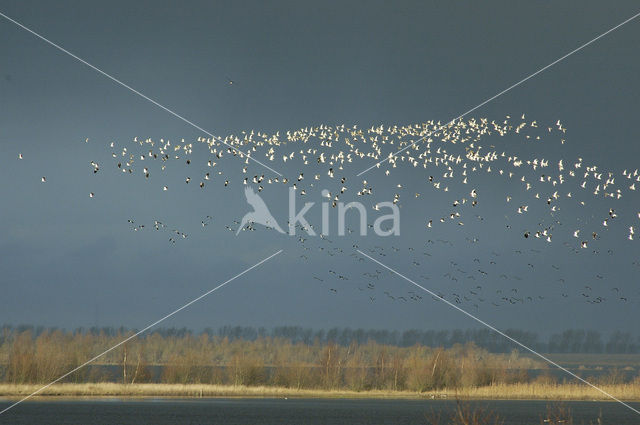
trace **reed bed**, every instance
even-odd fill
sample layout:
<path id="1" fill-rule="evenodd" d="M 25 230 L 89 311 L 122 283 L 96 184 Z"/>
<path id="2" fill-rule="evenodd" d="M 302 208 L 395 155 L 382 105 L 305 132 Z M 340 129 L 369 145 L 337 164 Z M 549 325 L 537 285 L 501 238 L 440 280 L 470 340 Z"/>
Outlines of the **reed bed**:
<path id="1" fill-rule="evenodd" d="M 579 384 L 549 384 L 531 383 L 501 384 L 471 388 L 422 392 L 375 390 L 366 391 L 303 389 L 269 386 L 245 386 L 197 384 L 129 384 L 107 383 L 64 383 L 52 385 L 38 393 L 36 397 L 64 397 L 68 398 L 83 397 L 97 398 L 112 397 L 186 397 L 190 398 L 211 397 L 318 398 L 438 399 L 469 399 L 568 400 L 611 400 L 608 396 L 588 386 Z M 621 384 L 619 385 L 605 385 L 599 388 L 621 400 L 632 401 L 640 401 L 640 384 Z M 0 384 L 0 397 L 9 398 L 20 398 L 31 394 L 42 387 L 36 384 Z"/>

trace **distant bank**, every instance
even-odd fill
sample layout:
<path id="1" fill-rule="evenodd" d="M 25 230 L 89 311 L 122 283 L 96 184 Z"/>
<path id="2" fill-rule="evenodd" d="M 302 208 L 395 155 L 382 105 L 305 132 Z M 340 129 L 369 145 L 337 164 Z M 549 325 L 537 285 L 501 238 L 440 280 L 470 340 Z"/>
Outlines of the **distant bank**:
<path id="1" fill-rule="evenodd" d="M 368 391 L 329 390 L 319 389 L 301 389 L 267 386 L 246 386 L 187 384 L 140 384 L 86 383 L 82 384 L 64 383 L 51 386 L 38 393 L 37 398 L 99 398 L 122 397 L 177 397 L 190 398 L 213 397 L 274 398 L 343 398 L 402 399 L 452 399 L 535 400 L 612 400 L 604 394 L 585 385 L 575 384 L 503 384 L 470 388 L 462 390 L 444 390 L 425 392 L 372 390 Z M 602 390 L 622 400 L 629 401 L 640 401 L 640 385 L 635 384 L 601 385 Z M 39 389 L 42 385 L 28 384 L 0 384 L 0 399 L 17 399 L 27 396 Z"/>

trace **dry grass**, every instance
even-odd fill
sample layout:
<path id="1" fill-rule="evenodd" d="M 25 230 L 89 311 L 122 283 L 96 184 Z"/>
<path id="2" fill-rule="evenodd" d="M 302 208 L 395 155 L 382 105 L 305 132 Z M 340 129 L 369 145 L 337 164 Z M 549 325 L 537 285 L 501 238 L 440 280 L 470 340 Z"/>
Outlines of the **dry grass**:
<path id="1" fill-rule="evenodd" d="M 188 385 L 172 384 L 133 384 L 127 385 L 112 383 L 88 383 L 84 384 L 54 384 L 37 395 L 43 397 L 141 397 L 283 397 L 316 398 L 373 398 L 388 399 L 393 398 L 410 399 L 425 398 L 432 399 L 453 398 L 476 399 L 524 399 L 547 400 L 611 400 L 607 396 L 588 386 L 579 384 L 503 384 L 460 390 L 448 390 L 421 393 L 405 391 L 390 391 L 378 390 L 357 392 L 353 391 L 309 389 L 298 390 L 289 388 L 268 386 L 241 386 L 192 384 Z M 640 401 L 640 385 L 624 384 L 601 386 L 603 390 L 622 400 L 633 401 Z M 39 389 L 40 385 L 22 385 L 0 384 L 0 397 L 9 398 L 19 398 L 30 394 Z"/>
<path id="2" fill-rule="evenodd" d="M 297 389 L 269 386 L 246 386 L 195 384 L 134 384 L 100 383 L 87 383 L 85 384 L 55 384 L 42 391 L 38 396 L 85 397 L 288 397 L 331 398 L 412 398 L 422 397 L 419 393 L 395 391 L 365 391 L 361 392 L 342 390 L 329 390 Z M 0 384 L 0 397 L 17 397 L 29 395 L 42 386 L 36 385 L 22 385 Z"/>
<path id="3" fill-rule="evenodd" d="M 458 392 L 458 395 L 474 399 L 524 399 L 547 400 L 611 400 L 611 398 L 597 390 L 584 384 L 552 384 L 530 383 L 520 383 L 518 384 L 500 384 L 489 386 L 468 389 Z M 597 387 L 621 400 L 634 401 L 640 400 L 640 385 L 636 384 L 621 384 L 617 385 L 604 385 Z"/>

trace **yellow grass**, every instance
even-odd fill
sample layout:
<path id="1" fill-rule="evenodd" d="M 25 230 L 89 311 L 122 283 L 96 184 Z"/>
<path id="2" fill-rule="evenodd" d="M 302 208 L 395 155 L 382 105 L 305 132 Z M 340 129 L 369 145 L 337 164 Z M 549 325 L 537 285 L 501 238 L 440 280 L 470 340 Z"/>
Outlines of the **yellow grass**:
<path id="1" fill-rule="evenodd" d="M 612 400 L 607 395 L 585 384 L 574 383 L 570 384 L 551 384 L 529 383 L 522 383 L 520 384 L 500 384 L 463 390 L 458 393 L 461 396 L 480 399 L 528 399 L 551 400 Z M 640 400 L 640 385 L 636 384 L 620 384 L 616 385 L 597 385 L 601 390 L 621 400 L 634 401 Z"/>
<path id="2" fill-rule="evenodd" d="M 295 389 L 282 387 L 266 386 L 242 386 L 198 384 L 132 384 L 102 383 L 66 384 L 55 384 L 38 393 L 39 396 L 86 397 L 277 397 L 342 398 L 360 398 L 364 397 L 377 398 L 405 398 L 422 397 L 418 393 L 397 391 L 381 391 L 377 390 L 358 392 L 354 391 L 332 390 Z M 24 384 L 17 385 L 9 384 L 0 384 L 0 397 L 18 397 L 28 395 L 39 389 L 40 385 Z"/>
<path id="3" fill-rule="evenodd" d="M 326 398 L 397 398 L 410 399 L 414 398 L 427 399 L 458 398 L 481 399 L 527 399 L 550 400 L 611 400 L 606 395 L 590 387 L 580 384 L 504 384 L 460 390 L 446 390 L 420 393 L 405 391 L 393 391 L 375 390 L 371 391 L 313 390 L 304 389 L 298 390 L 289 388 L 266 386 L 249 387 L 245 386 L 210 385 L 191 384 L 187 385 L 173 384 L 133 384 L 127 385 L 112 383 L 88 383 L 84 384 L 55 384 L 38 393 L 38 397 L 61 397 L 65 398 L 84 397 L 100 398 L 105 397 L 271 397 Z M 640 385 L 623 384 L 621 385 L 606 385 L 599 388 L 620 399 L 630 401 L 640 401 Z M 22 385 L 0 384 L 0 397 L 15 399 L 29 395 L 42 386 L 36 385 Z"/>

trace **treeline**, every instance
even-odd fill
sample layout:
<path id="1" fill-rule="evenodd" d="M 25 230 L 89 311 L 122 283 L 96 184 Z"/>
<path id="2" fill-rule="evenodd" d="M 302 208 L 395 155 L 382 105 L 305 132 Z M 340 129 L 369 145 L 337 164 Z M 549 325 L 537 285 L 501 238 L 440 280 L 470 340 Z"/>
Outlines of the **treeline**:
<path id="1" fill-rule="evenodd" d="M 295 342 L 283 337 L 259 336 L 252 340 L 203 333 L 196 335 L 186 332 L 168 332 L 167 336 L 158 331 L 136 337 L 104 355 L 96 364 L 82 368 L 61 382 L 183 383 L 242 385 L 269 385 L 293 388 L 308 388 L 365 390 L 372 389 L 425 391 L 434 389 L 478 386 L 500 383 L 524 382 L 529 380 L 527 370 L 541 366 L 531 358 L 520 357 L 516 351 L 509 354 L 492 354 L 472 344 L 458 345 L 448 349 L 422 346 L 402 347 L 380 344 L 372 340 L 362 344 L 353 341 L 347 345 L 315 340 L 311 343 Z M 2 331 L 2 342 L 0 346 L 1 381 L 8 383 L 47 383 L 82 364 L 89 358 L 105 351 L 133 333 L 117 331 L 113 334 L 45 329 L 38 331 L 13 329 L 5 327 Z"/>
<path id="2" fill-rule="evenodd" d="M 333 328 L 326 331 L 294 326 L 286 326 L 276 327 L 268 331 L 264 328 L 225 326 L 218 329 L 214 334 L 232 339 L 254 340 L 261 337 L 285 338 L 292 342 L 302 342 L 308 344 L 316 340 L 322 343 L 334 342 L 345 347 L 354 342 L 360 344 L 372 341 L 382 344 L 403 347 L 408 347 L 418 344 L 430 347 L 439 347 L 450 348 L 458 344 L 472 343 L 493 353 L 510 353 L 516 345 L 490 329 L 444 330 L 409 330 L 405 331 L 373 330 L 342 328 Z M 554 334 L 546 341 L 542 339 L 534 332 L 515 329 L 506 329 L 506 334 L 539 352 L 552 353 L 602 353 L 617 354 L 640 353 L 640 335 L 634 336 L 628 332 L 616 331 L 607 336 L 593 330 L 568 330 Z M 205 333 L 213 334 L 213 330 L 209 329 Z"/>
<path id="3" fill-rule="evenodd" d="M 316 342 L 322 344 L 332 342 L 341 346 L 347 346 L 353 343 L 362 345 L 372 340 L 378 344 L 401 347 L 410 347 L 417 344 L 429 347 L 437 347 L 450 348 L 458 344 L 472 343 L 493 353 L 508 353 L 516 347 L 512 342 L 488 329 L 448 330 L 418 330 L 396 331 L 368 329 L 334 328 L 327 330 L 317 330 L 295 326 L 282 326 L 269 329 L 262 327 L 223 326 L 215 330 L 208 327 L 201 334 L 237 340 L 255 341 L 260 338 L 276 338 L 285 339 L 292 343 L 312 344 Z M 628 332 L 616 331 L 608 335 L 592 330 L 568 330 L 553 334 L 545 341 L 537 333 L 515 329 L 506 329 L 506 334 L 539 352 L 550 353 L 598 353 L 619 354 L 640 353 L 640 335 L 634 336 Z M 77 328 L 73 333 L 113 336 L 131 331 L 125 328 Z M 156 329 L 154 333 L 164 337 L 181 337 L 197 335 L 186 328 L 176 329 Z M 17 327 L 7 326 L 2 327 L 7 331 L 29 331 L 36 337 L 41 333 L 52 329 L 22 325 Z"/>
<path id="4" fill-rule="evenodd" d="M 491 353 L 471 342 L 455 344 L 449 348 L 428 346 L 418 343 L 408 347 L 380 343 L 372 339 L 361 343 L 352 338 L 348 344 L 341 344 L 329 337 L 314 337 L 312 341 L 293 340 L 292 335 L 278 336 L 257 334 L 253 339 L 231 334 L 247 328 L 223 328 L 216 333 L 203 332 L 197 335 L 185 330 L 158 330 L 138 336 L 108 352 L 96 362 L 69 375 L 62 382 L 178 383 L 183 384 L 268 385 L 301 389 L 400 390 L 422 391 L 474 387 L 503 383 L 541 381 L 545 383 L 555 382 L 555 378 L 549 373 L 531 377 L 529 371 L 547 366 L 513 350 L 509 353 Z M 40 329 L 3 327 L 0 333 L 0 381 L 8 383 L 48 383 L 133 335 L 133 331 L 123 330 L 67 331 L 56 329 Z M 619 383 L 632 378 L 616 371 L 601 378 L 608 383 Z M 278 332 L 295 332 L 295 328 L 279 328 Z"/>

